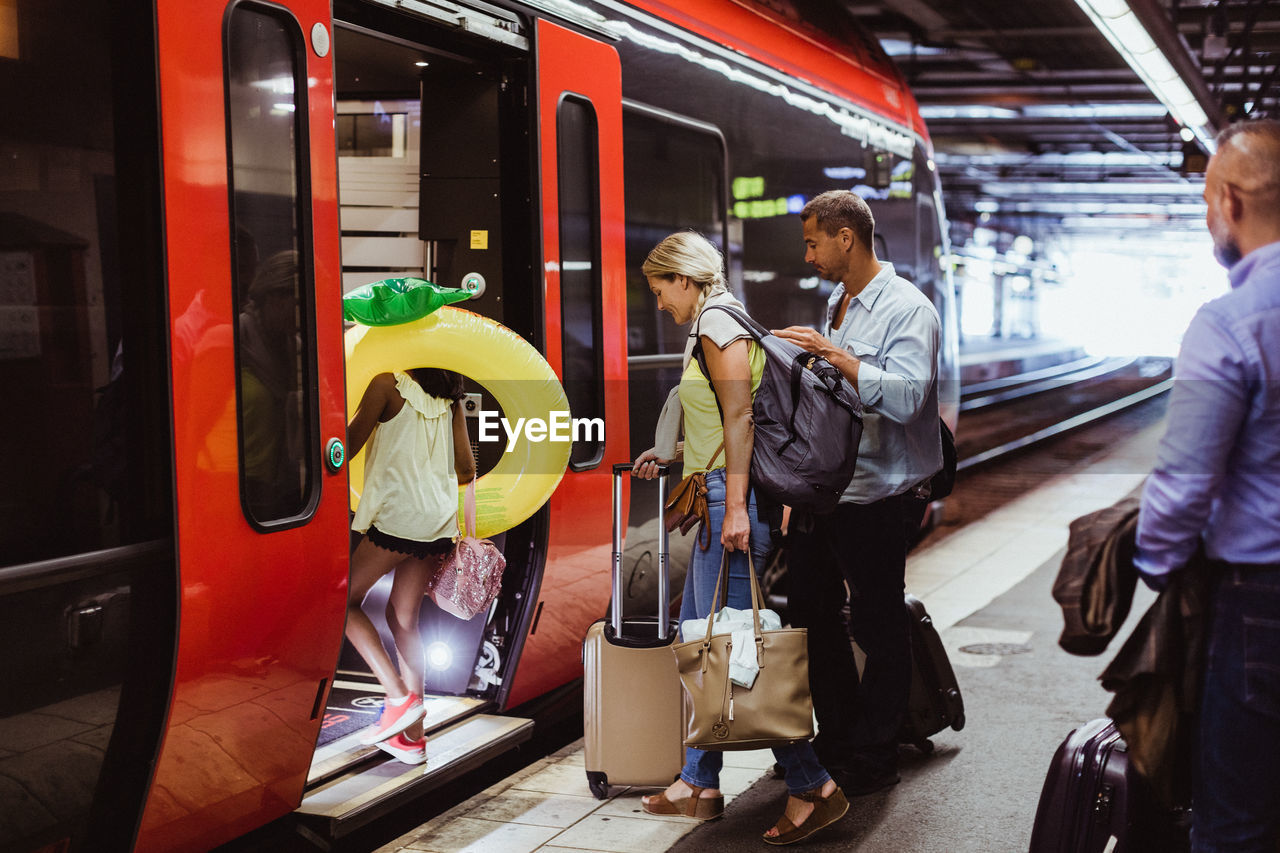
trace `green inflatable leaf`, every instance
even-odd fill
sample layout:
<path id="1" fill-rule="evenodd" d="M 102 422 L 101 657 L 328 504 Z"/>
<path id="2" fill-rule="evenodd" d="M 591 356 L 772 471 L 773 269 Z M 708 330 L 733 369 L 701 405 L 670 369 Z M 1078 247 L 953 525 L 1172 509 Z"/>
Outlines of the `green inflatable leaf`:
<path id="1" fill-rule="evenodd" d="M 473 296 L 472 292 L 464 289 L 442 287 L 425 280 L 414 278 L 393 278 L 373 282 L 355 289 L 343 296 L 343 313 L 345 319 L 367 326 L 388 326 L 408 323 L 428 315 L 443 306 L 465 300 Z"/>

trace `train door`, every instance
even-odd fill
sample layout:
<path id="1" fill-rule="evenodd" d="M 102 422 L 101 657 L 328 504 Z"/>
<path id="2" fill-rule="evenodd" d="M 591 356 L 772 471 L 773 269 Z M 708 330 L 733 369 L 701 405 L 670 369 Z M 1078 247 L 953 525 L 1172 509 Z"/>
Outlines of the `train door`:
<path id="1" fill-rule="evenodd" d="M 168 272 L 178 593 L 172 693 L 137 846 L 149 850 L 208 848 L 290 812 L 301 798 L 343 628 L 347 576 L 346 483 L 339 466 L 345 426 L 332 107 L 330 4 L 317 0 L 199 4 L 162 0 L 156 9 L 164 199 L 163 233 Z"/>
<path id="2" fill-rule="evenodd" d="M 150 3 L 20 0 L 0 5 L 0 265 L 0 386 L 5 394 L 0 480 L 0 849 L 91 851 L 126 849 L 133 839 L 167 702 L 174 628 L 175 561 L 170 486 L 172 471 L 165 323 L 164 260 L 156 225 L 161 209 L 154 43 Z"/>
<path id="3" fill-rule="evenodd" d="M 464 29 L 435 7 L 414 5 L 411 15 L 382 3 L 338 2 L 334 9 L 335 106 L 343 292 L 388 278 L 416 278 L 455 288 L 465 279 L 485 282 L 472 299 L 458 306 L 501 322 L 536 344 L 543 342 L 542 295 L 532 284 L 535 221 L 529 216 L 531 191 L 527 42 L 517 17 L 500 11 L 472 12 Z M 514 671 L 520 637 L 528 623 L 530 588 L 540 578 L 546 527 L 545 514 L 493 538 L 508 558 L 503 595 L 492 609 L 464 622 L 424 600 L 418 623 L 427 662 L 425 684 L 427 759 L 425 767 L 401 763 L 360 740 L 379 713 L 384 694 L 370 668 L 350 644 L 344 642 L 299 814 L 320 835 L 338 837 L 530 737 L 531 720 L 495 715 L 508 671 Z M 391 575 L 376 584 L 362 604 L 388 649 L 395 649 L 385 618 Z M 496 464 L 501 446 L 480 443 L 474 417 L 470 423 L 479 474 Z M 384 371 L 453 366 L 405 348 L 403 363 L 378 366 Z M 487 389 L 467 378 L 468 401 L 473 412 L 500 409 Z M 363 389 L 349 389 L 354 404 Z"/>
<path id="4" fill-rule="evenodd" d="M 557 27 L 527 29 L 526 19 L 488 6 L 482 11 L 459 6 L 467 27 L 423 4 L 408 14 L 379 3 L 336 3 L 334 45 L 343 290 L 387 278 L 414 277 L 456 288 L 479 273 L 485 289 L 460 306 L 510 327 L 541 350 L 561 378 L 574 416 L 603 418 L 626 388 L 605 378 L 621 374 L 623 358 L 607 356 L 606 336 L 623 357 L 620 233 L 601 226 L 621 219 L 620 96 L 617 57 L 609 47 Z M 426 766 L 405 765 L 359 740 L 378 715 L 382 689 L 351 646 L 344 646 L 300 815 L 321 835 L 340 836 L 530 737 L 533 723 L 521 713 L 529 704 L 580 676 L 579 649 L 588 624 L 602 614 L 608 594 L 608 477 L 597 472 L 607 453 L 625 454 L 626 430 L 589 436 L 572 448 L 570 466 L 551 501 L 530 519 L 494 538 L 508 558 L 502 594 L 490 610 L 464 622 L 423 601 L 419 624 L 425 650 Z M 612 55 L 612 78 L 568 89 L 569 71 L 580 81 L 590 64 L 571 56 L 585 42 Z M 362 605 L 389 648 L 394 647 L 383 617 L 391 579 L 377 583 Z M 480 475 L 496 463 L 503 446 L 480 441 L 474 421 L 471 435 Z M 476 410 L 501 410 L 489 390 L 467 377 Z M 440 358 L 440 362 L 386 365 L 384 370 L 449 366 L 445 354 L 418 355 L 406 350 L 405 359 Z"/>
<path id="5" fill-rule="evenodd" d="M 627 377 L 625 234 L 620 58 L 612 45 L 540 19 L 537 28 L 538 135 L 540 155 L 543 285 L 546 301 L 547 357 L 564 384 L 573 416 L 602 420 L 606 428 L 596 441 L 575 442 L 565 478 L 549 502 L 552 525 L 548 547 L 548 570 L 538 592 L 537 610 L 524 647 L 520 666 L 505 702 L 513 705 L 581 677 L 580 658 L 576 652 L 591 622 L 603 616 L 609 599 L 611 464 L 630 459 Z"/>

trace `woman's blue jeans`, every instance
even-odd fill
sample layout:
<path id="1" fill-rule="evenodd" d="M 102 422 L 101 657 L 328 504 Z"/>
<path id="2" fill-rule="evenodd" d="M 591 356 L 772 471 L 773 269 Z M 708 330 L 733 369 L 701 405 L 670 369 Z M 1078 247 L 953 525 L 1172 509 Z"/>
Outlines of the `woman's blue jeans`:
<path id="1" fill-rule="evenodd" d="M 700 548 L 704 535 L 700 527 L 697 531 L 683 593 L 680 621 L 709 617 L 723 553 L 720 537 L 725 514 L 726 489 L 724 468 L 707 472 L 706 478 L 710 533 L 710 545 L 705 551 Z M 803 742 L 773 749 L 775 759 L 785 770 L 785 780 L 790 794 L 796 794 L 822 787 L 830 776 L 819 763 L 810 742 Z M 723 752 L 686 748 L 686 761 L 680 776 L 688 785 L 704 788 L 718 788 Z M 744 553 L 734 551 L 729 558 L 728 606 L 743 609 L 751 608 L 748 559 Z M 763 569 L 770 543 L 769 526 L 758 518 L 754 491 L 748 494 L 750 525 L 750 545 L 756 571 Z"/>

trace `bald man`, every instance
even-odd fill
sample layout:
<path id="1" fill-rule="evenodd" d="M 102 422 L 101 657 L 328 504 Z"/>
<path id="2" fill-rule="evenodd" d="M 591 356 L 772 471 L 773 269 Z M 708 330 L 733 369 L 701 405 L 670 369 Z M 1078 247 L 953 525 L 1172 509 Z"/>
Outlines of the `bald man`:
<path id="1" fill-rule="evenodd" d="M 1183 337 L 1167 421 L 1155 468 L 1145 485 L 1140 513 L 1135 563 L 1147 584 L 1162 589 L 1171 573 L 1183 569 L 1201 541 L 1211 569 L 1212 602 L 1193 780 L 1192 853 L 1275 851 L 1280 837 L 1280 121 L 1250 121 L 1224 129 L 1206 175 L 1207 222 L 1217 258 L 1228 270 L 1231 292 L 1201 307 Z"/>

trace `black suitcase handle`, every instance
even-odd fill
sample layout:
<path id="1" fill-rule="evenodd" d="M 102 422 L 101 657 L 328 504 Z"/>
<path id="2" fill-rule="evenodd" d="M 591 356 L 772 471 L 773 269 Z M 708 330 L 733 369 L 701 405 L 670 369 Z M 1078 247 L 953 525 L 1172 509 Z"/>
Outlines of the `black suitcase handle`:
<path id="1" fill-rule="evenodd" d="M 615 463 L 612 467 L 612 471 L 614 476 L 624 473 L 630 472 L 634 467 L 634 463 Z M 661 475 L 669 474 L 671 467 L 671 463 L 656 463 L 659 471 Z"/>
<path id="2" fill-rule="evenodd" d="M 610 627 L 615 638 L 622 638 L 623 565 L 622 526 L 622 475 L 629 475 L 633 467 L 632 463 L 615 463 L 612 467 L 612 587 L 610 613 Z M 656 621 L 658 636 L 664 640 L 667 636 L 666 616 L 670 609 L 670 597 L 667 549 L 668 545 L 668 534 L 663 521 L 667 496 L 669 475 L 672 465 L 665 463 L 658 463 L 658 517 L 659 533 L 657 550 L 659 617 Z"/>

